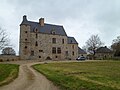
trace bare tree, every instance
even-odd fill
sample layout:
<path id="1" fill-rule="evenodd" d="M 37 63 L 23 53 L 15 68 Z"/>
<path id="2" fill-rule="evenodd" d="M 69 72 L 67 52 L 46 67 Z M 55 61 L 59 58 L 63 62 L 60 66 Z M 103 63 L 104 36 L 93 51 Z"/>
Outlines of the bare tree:
<path id="1" fill-rule="evenodd" d="M 120 36 L 118 36 L 117 39 L 114 39 L 112 44 L 111 47 L 113 49 L 115 57 L 116 56 L 120 56 Z"/>
<path id="2" fill-rule="evenodd" d="M 7 35 L 5 31 L 6 30 L 3 30 L 0 26 L 0 50 L 1 50 L 5 47 L 9 45 L 9 40 Z"/>
<path id="3" fill-rule="evenodd" d="M 87 46 L 85 44 L 83 47 L 82 45 L 82 49 L 86 52 L 87 52 Z"/>
<path id="4" fill-rule="evenodd" d="M 86 46 L 89 53 L 93 55 L 93 57 L 94 57 L 97 49 L 103 45 L 103 44 L 100 39 L 98 35 L 92 35 L 86 42 Z"/>

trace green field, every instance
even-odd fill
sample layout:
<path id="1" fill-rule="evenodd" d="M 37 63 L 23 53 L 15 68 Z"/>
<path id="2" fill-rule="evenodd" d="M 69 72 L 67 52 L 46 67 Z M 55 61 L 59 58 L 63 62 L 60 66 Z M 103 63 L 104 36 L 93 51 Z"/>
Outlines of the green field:
<path id="1" fill-rule="evenodd" d="M 43 74 L 56 85 L 57 85 L 63 90 L 120 90 L 120 61 L 91 61 L 87 62 L 64 62 L 58 63 L 40 64 L 34 65 L 33 68 L 35 68 L 35 69 Z"/>
<path id="2" fill-rule="evenodd" d="M 15 78 L 18 76 L 19 69 L 19 65 L 11 64 L 0 64 L 0 86 L 6 84 L 10 82 Z"/>

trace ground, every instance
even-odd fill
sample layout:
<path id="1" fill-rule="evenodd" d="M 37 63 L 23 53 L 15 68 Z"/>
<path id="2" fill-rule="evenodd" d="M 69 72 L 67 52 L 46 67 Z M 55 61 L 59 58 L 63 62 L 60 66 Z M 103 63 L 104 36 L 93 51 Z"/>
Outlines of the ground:
<path id="1" fill-rule="evenodd" d="M 0 87 L 0 90 L 38 90 L 60 90 L 58 86 L 57 88 L 52 82 L 51 83 L 52 80 L 46 75 L 48 74 L 51 75 L 53 75 L 53 79 L 54 78 L 61 81 L 59 85 L 61 89 L 61 87 L 60 84 L 62 84 L 66 83 L 67 87 L 74 87 L 71 89 L 66 89 L 69 90 L 81 90 L 81 89 L 78 89 L 82 84 L 84 88 L 82 88 L 82 90 L 89 90 L 97 90 L 95 89 L 99 87 L 99 90 L 118 90 L 120 89 L 119 84 L 120 84 L 119 79 L 120 75 L 120 71 L 119 67 L 120 61 L 116 61 L 100 60 L 101 61 L 97 60 L 75 61 L 62 61 L 65 63 L 60 63 L 61 61 L 55 61 L 55 64 L 52 60 L 52 64 L 51 61 L 49 61 L 41 62 L 32 60 L 30 61 L 26 60 L 28 61 L 21 61 L 1 62 L 4 63 L 9 63 L 16 64 L 20 64 L 20 69 L 18 78 L 14 80 L 14 81 L 7 85 Z M 32 68 L 31 66 L 37 64 L 42 64 L 42 65 L 40 65 L 40 69 L 41 71 L 43 66 L 43 71 L 46 73 L 42 73 L 45 75 L 51 80 L 50 82 L 45 76 L 44 76 Z M 68 63 L 68 62 L 72 62 L 73 63 Z M 50 63 L 51 64 L 47 64 L 47 63 Z M 46 69 L 47 71 L 47 72 L 45 71 Z M 73 82 L 71 81 L 72 79 L 73 81 Z M 86 88 L 87 86 L 87 89 L 84 89 Z M 59 75 L 60 73 L 60 77 Z M 81 63 L 78 63 L 79 62 Z M 42 63 L 45 63 L 43 64 Z M 51 73 L 52 72 L 54 73 Z M 56 85 L 56 82 L 55 83 Z"/>
<path id="2" fill-rule="evenodd" d="M 32 61 L 16 61 L 18 62 L 14 61 L 16 62 L 6 62 L 9 63 L 16 64 L 20 64 L 20 67 L 19 74 L 18 78 L 14 80 L 14 81 L 7 85 L 0 87 L 0 90 L 59 90 L 59 88 L 53 85 L 54 84 L 45 78 L 47 77 L 45 77 L 41 74 L 34 70 L 31 66 L 32 65 L 36 63 L 42 63 L 37 61 L 36 62 Z M 4 63 L 6 63 L 5 61 Z"/>

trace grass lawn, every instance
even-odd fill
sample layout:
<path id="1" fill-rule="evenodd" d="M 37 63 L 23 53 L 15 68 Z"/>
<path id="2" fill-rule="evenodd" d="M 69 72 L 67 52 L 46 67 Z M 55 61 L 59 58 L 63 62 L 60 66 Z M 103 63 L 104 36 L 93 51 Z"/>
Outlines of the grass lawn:
<path id="1" fill-rule="evenodd" d="M 35 69 L 43 74 L 50 80 L 55 84 L 59 86 L 60 86 L 61 90 L 120 90 L 120 61 L 92 61 L 88 62 L 64 62 L 58 63 L 40 64 L 34 65 L 33 68 L 35 68 Z"/>
<path id="2" fill-rule="evenodd" d="M 15 78 L 18 76 L 19 69 L 19 65 L 11 64 L 0 64 L 0 86 L 6 84 L 10 82 Z"/>

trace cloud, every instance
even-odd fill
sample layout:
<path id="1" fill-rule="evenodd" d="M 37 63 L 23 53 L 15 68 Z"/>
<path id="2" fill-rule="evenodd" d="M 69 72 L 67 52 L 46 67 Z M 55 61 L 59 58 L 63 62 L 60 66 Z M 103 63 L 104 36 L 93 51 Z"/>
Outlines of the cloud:
<path id="1" fill-rule="evenodd" d="M 0 21 L 0 25 L 2 22 L 2 26 L 3 26 L 8 29 L 11 34 L 11 39 L 15 41 L 16 42 L 13 42 L 16 47 L 17 48 L 18 48 L 19 40 L 19 24 L 20 24 L 22 20 L 22 17 L 25 13 L 28 17 L 28 20 L 37 21 L 40 17 L 44 17 L 46 22 L 49 23 L 51 23 L 63 25 L 69 37 L 70 36 L 74 36 L 79 43 L 80 46 L 82 47 L 85 43 L 88 38 L 93 34 L 99 34 L 99 35 L 102 40 L 102 41 L 106 43 L 106 45 L 110 45 L 113 39 L 119 35 L 120 31 L 120 7 L 119 2 L 120 4 L 120 0 L 73 0 L 75 1 L 71 0 L 67 1 L 68 0 L 32 0 L 34 1 L 26 0 L 4 0 L 4 1 L 0 3 L 0 11 L 1 13 L 0 18 L 3 22 Z"/>

